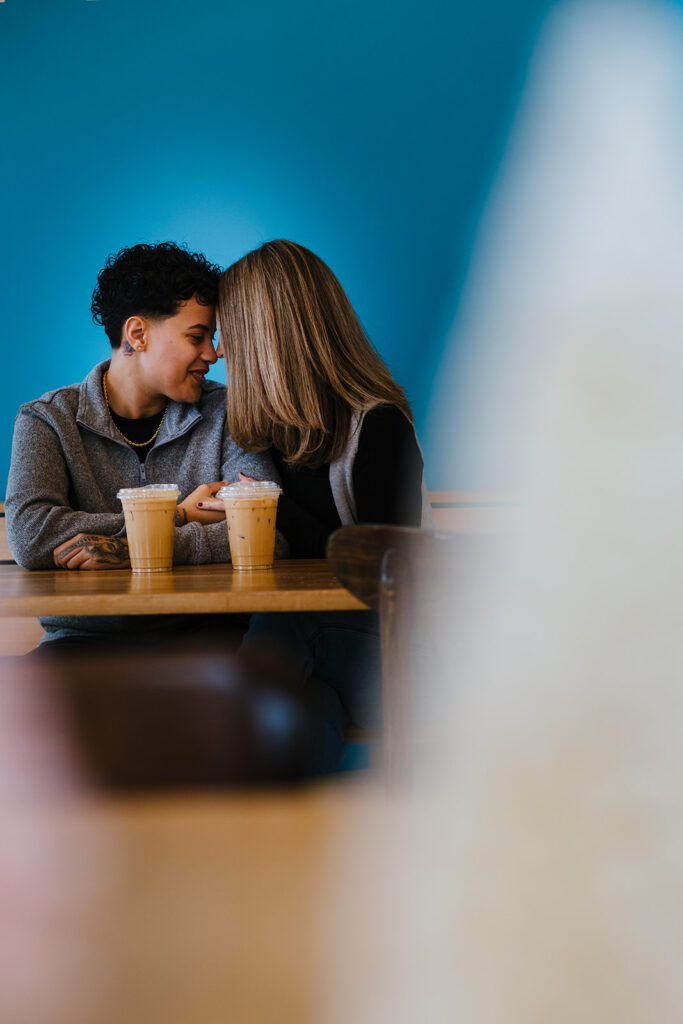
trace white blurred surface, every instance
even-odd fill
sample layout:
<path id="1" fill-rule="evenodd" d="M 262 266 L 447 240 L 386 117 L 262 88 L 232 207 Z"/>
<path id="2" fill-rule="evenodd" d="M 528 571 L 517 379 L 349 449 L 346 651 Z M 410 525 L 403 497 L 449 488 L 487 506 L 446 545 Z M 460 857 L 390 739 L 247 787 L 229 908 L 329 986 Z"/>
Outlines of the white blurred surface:
<path id="1" fill-rule="evenodd" d="M 423 772 L 413 794 L 392 808 L 396 819 L 376 829 L 386 868 L 375 878 L 373 923 L 383 900 L 389 908 L 377 965 L 363 977 L 373 998 L 332 1020 L 493 1024 L 680 1021 L 683 1017 L 683 983 L 677 960 L 683 944 L 683 546 L 679 536 L 683 519 L 683 288 L 681 12 L 669 4 L 584 2 L 559 5 L 541 37 L 505 159 L 483 223 L 468 290 L 454 334 L 454 356 L 444 364 L 437 422 L 465 480 L 515 497 L 510 531 L 487 548 L 471 573 L 457 583 L 473 613 L 467 638 L 458 635 L 452 579 L 447 581 L 441 636 L 454 644 L 439 694 L 447 736 L 438 777 Z"/>
<path id="2" fill-rule="evenodd" d="M 683 634 L 683 475 L 681 467 L 683 355 L 683 237 L 681 123 L 681 13 L 667 5 L 579 3 L 565 5 L 549 23 L 529 78 L 528 91 L 486 222 L 463 321 L 467 387 L 473 405 L 463 408 L 457 426 L 470 464 L 516 494 L 516 528 L 465 583 L 480 601 L 470 661 L 457 660 L 443 694 L 459 727 L 449 820 L 453 859 L 448 876 L 455 912 L 439 946 L 452 952 L 450 979 L 444 989 L 443 1018 L 480 1022 L 675 1021 L 683 1015 L 683 988 L 674 952 L 683 946 L 683 660 L 680 647 Z"/>

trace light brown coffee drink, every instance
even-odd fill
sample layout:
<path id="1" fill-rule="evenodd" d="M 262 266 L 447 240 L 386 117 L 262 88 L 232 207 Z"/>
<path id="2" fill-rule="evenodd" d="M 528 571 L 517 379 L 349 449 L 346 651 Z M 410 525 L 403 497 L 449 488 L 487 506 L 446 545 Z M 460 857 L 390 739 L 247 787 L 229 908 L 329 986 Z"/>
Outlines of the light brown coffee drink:
<path id="1" fill-rule="evenodd" d="M 131 565 L 133 573 L 146 573 L 167 572 L 171 570 L 173 562 L 175 511 L 180 491 L 174 483 L 119 490 L 117 495 L 123 506 Z"/>
<path id="2" fill-rule="evenodd" d="M 271 481 L 244 481 L 221 488 L 217 495 L 224 503 L 233 566 L 240 570 L 266 569 L 273 567 L 277 505 L 281 489 L 278 484 Z"/>

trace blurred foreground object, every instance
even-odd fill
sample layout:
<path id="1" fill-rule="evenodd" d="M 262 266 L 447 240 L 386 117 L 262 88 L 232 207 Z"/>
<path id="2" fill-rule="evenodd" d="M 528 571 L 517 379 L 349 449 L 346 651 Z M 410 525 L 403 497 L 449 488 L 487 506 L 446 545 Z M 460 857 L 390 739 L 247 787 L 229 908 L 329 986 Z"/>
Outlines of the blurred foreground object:
<path id="1" fill-rule="evenodd" d="M 0 667 L 0 1017 L 1 1024 L 84 1024 L 138 1020 L 187 1021 L 195 1011 L 202 1021 L 276 1021 L 284 999 L 292 1000 L 298 1022 L 314 988 L 308 978 L 312 877 L 326 837 L 309 844 L 319 821 L 294 794 L 306 791 L 277 785 L 310 775 L 311 718 L 280 669 L 273 666 L 237 663 L 229 651 L 169 643 L 164 651 L 127 648 L 68 652 L 5 662 Z"/>
<path id="2" fill-rule="evenodd" d="M 123 1021 L 217 1024 L 305 1024 L 323 1021 L 330 1003 L 330 972 L 336 986 L 349 983 L 339 975 L 336 940 L 326 948 L 325 937 L 335 926 L 337 893 L 353 901 L 356 878 L 338 865 L 338 849 L 345 834 L 360 833 L 382 809 L 369 787 L 338 785 L 182 789 L 150 785 L 150 763 L 144 766 L 146 787 L 130 786 L 130 769 L 116 793 L 92 792 L 74 770 L 64 738 L 70 735 L 68 716 L 60 715 L 64 694 L 60 679 L 52 679 L 59 701 L 51 700 L 46 678 L 33 684 L 28 660 L 18 676 L 8 664 L 0 682 L 0 1019 L 5 1024 L 119 1024 Z M 69 691 L 79 701 L 87 690 L 105 694 L 116 721 L 126 703 L 137 712 L 123 679 L 123 705 L 110 695 L 126 657 L 114 658 L 104 681 L 86 676 Z M 158 723 L 137 717 L 140 726 L 177 733 L 178 709 L 165 716 L 160 706 L 162 693 L 174 703 L 167 680 L 155 690 L 146 709 L 161 712 Z M 202 728 L 190 710 L 189 733 L 211 744 L 216 730 Z M 120 783 L 118 762 L 105 758 L 95 762 Z M 160 661 L 172 678 L 188 678 L 183 663 L 175 669 Z M 194 672 L 201 692 L 210 685 L 206 668 Z M 80 720 L 94 722 L 96 736 L 105 728 L 86 711 Z M 202 777 L 215 778 L 215 769 L 202 768 Z M 128 738 L 128 749 L 138 756 L 139 746 Z M 215 685 L 225 687 L 224 667 Z M 199 759 L 188 781 L 197 780 Z M 160 770 L 159 754 L 150 762 Z"/>
<path id="3" fill-rule="evenodd" d="M 462 577 L 440 579 L 444 611 L 439 631 L 446 644 L 458 632 L 457 610 L 466 594 L 472 614 L 467 645 L 452 644 L 450 662 L 433 697 L 448 728 L 436 771 L 422 772 L 413 793 L 394 803 L 394 817 L 348 843 L 343 856 L 358 869 L 358 903 L 371 907 L 347 931 L 345 972 L 357 982 L 331 1021 L 457 1024 L 646 1024 L 683 1019 L 683 986 L 677 953 L 683 946 L 683 577 L 681 440 L 683 436 L 683 230 L 681 120 L 682 11 L 669 3 L 588 3 L 559 4 L 541 37 L 501 171 L 487 208 L 435 415 L 459 483 L 510 493 L 514 499 L 507 533 L 486 545 Z M 375 849 L 382 868 L 369 880 L 356 850 Z M 369 968 L 369 948 L 382 952 Z"/>
<path id="4" fill-rule="evenodd" d="M 551 17 L 532 65 L 518 123 L 486 214 L 459 331 L 462 402 L 449 436 L 461 438 L 460 465 L 476 469 L 477 481 L 516 493 L 515 527 L 464 582 L 477 609 L 468 658 L 455 656 L 442 688 L 443 707 L 458 726 L 454 746 L 444 753 L 442 793 L 425 828 L 444 860 L 439 873 L 433 853 L 422 857 L 423 906 L 434 922 L 433 949 L 443 992 L 435 1019 L 485 1024 L 678 1021 L 683 1016 L 683 984 L 673 951 L 683 947 L 683 649 L 683 543 L 683 473 L 681 469 L 683 350 L 683 152 L 681 146 L 681 11 L 673 5 L 653 3 L 569 3 Z"/>
<path id="5" fill-rule="evenodd" d="M 72 835 L 65 840 L 54 832 L 54 814 L 68 817 L 86 798 L 87 788 L 75 765 L 58 705 L 49 691 L 38 684 L 28 666 L 18 673 L 13 662 L 0 662 L 0 1021 L 4 1024 L 65 1024 L 93 1020 L 100 999 L 107 999 L 113 979 L 108 978 L 86 933 L 109 908 L 103 893 L 111 882 L 112 863 L 116 861 L 116 844 L 95 835 Z"/>
<path id="6" fill-rule="evenodd" d="M 107 788 L 178 788 L 291 781 L 309 776 L 312 771 L 312 720 L 295 684 L 279 664 L 238 661 L 233 654 L 206 641 L 167 643 L 162 650 L 139 645 L 115 649 L 106 645 L 27 659 L 16 671 L 29 674 L 34 689 L 45 688 L 59 708 L 66 741 L 90 785 Z"/>

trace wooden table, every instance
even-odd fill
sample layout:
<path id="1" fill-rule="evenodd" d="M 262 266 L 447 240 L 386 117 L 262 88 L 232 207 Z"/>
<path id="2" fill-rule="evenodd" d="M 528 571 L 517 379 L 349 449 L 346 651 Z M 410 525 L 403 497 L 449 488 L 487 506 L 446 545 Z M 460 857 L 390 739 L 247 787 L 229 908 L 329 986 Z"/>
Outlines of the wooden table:
<path id="1" fill-rule="evenodd" d="M 178 566 L 168 573 L 137 575 L 128 570 L 84 571 L 51 570 L 27 572 L 15 565 L 0 565 L 0 616 L 123 615 L 217 613 L 269 611 L 336 610 L 357 610 L 366 607 L 337 582 L 325 559 L 310 560 L 281 560 L 272 569 L 251 572 L 237 571 L 229 564 Z"/>
<path id="2" fill-rule="evenodd" d="M 51 570 L 27 572 L 15 564 L 0 564 L 0 655 L 20 656 L 35 647 L 43 634 L 35 616 L 195 614 L 268 611 L 311 611 L 358 610 L 366 607 L 337 582 L 325 559 L 277 561 L 272 571 L 238 572 L 229 564 L 177 566 L 169 573 L 135 575 L 129 570 L 83 571 Z"/>

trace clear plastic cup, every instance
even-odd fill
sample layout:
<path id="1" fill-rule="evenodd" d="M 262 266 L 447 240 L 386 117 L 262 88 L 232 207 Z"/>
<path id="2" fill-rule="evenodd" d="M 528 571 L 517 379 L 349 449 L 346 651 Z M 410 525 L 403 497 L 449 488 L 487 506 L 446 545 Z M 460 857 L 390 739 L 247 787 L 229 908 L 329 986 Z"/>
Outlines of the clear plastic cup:
<path id="1" fill-rule="evenodd" d="M 216 494 L 224 503 L 230 547 L 233 566 L 239 570 L 269 569 L 273 567 L 274 555 L 277 503 L 282 490 L 277 483 L 270 481 L 241 481 L 221 488 Z"/>
<path id="2" fill-rule="evenodd" d="M 133 573 L 150 573 L 167 572 L 172 569 L 173 562 L 175 511 L 180 491 L 176 484 L 155 484 L 137 488 L 121 489 L 117 495 L 123 506 L 131 565 Z"/>

